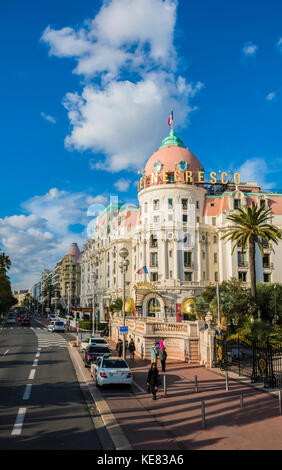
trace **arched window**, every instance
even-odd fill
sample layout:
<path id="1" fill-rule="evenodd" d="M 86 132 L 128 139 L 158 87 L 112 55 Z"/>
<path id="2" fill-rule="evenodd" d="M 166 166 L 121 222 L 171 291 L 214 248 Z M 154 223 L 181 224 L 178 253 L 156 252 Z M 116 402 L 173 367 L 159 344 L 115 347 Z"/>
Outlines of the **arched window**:
<path id="1" fill-rule="evenodd" d="M 148 303 L 148 316 L 150 316 L 152 317 L 159 313 L 161 311 L 161 307 L 160 302 L 157 298 L 152 298 Z"/>

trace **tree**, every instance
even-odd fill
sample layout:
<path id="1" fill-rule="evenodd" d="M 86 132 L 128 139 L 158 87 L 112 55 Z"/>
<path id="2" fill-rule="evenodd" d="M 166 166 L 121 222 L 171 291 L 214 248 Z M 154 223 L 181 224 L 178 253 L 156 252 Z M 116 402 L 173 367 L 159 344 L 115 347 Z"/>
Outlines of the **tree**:
<path id="1" fill-rule="evenodd" d="M 14 298 L 12 294 L 10 280 L 8 276 L 6 271 L 10 269 L 11 263 L 10 258 L 4 252 L 0 252 L 0 313 L 2 314 L 6 312 L 10 308 L 17 303 L 17 299 Z"/>
<path id="2" fill-rule="evenodd" d="M 118 297 L 110 304 L 109 309 L 111 312 L 111 313 L 115 312 L 119 312 L 123 310 L 123 302 L 122 298 Z"/>
<path id="3" fill-rule="evenodd" d="M 0 252 L 0 270 L 9 270 L 11 266 L 11 262 L 9 256 L 5 255 L 5 253 L 4 252 Z"/>
<path id="4" fill-rule="evenodd" d="M 48 306 L 50 307 L 51 302 L 51 298 L 52 298 L 55 292 L 55 289 L 53 285 L 51 284 L 47 284 L 43 289 L 42 293 L 42 297 L 47 297 L 48 301 Z"/>
<path id="5" fill-rule="evenodd" d="M 266 246 L 274 251 L 271 243 L 279 244 L 277 243 L 282 237 L 282 231 L 277 227 L 266 222 L 272 214 L 270 209 L 265 210 L 264 207 L 258 207 L 258 205 L 253 202 L 251 207 L 245 206 L 243 209 L 239 208 L 226 218 L 236 224 L 228 228 L 228 232 L 221 238 L 229 240 L 233 243 L 232 255 L 236 247 L 240 247 L 242 251 L 246 251 L 248 246 L 250 271 L 251 287 L 251 294 L 254 300 L 256 300 L 256 278 L 255 255 L 256 246 L 258 247 L 262 258 L 264 255 L 264 248 Z"/>
<path id="6" fill-rule="evenodd" d="M 226 317 L 232 331 L 233 331 L 242 325 L 245 321 L 251 317 L 255 309 L 255 305 L 251 296 L 250 289 L 246 287 L 243 282 L 235 278 L 222 282 L 219 286 L 219 295 L 220 299 L 219 304 L 221 317 Z M 196 299 L 193 308 L 193 312 L 196 313 L 199 318 L 204 318 L 209 309 L 213 314 L 215 320 L 217 320 L 218 308 L 216 290 L 216 286 L 208 286 Z"/>

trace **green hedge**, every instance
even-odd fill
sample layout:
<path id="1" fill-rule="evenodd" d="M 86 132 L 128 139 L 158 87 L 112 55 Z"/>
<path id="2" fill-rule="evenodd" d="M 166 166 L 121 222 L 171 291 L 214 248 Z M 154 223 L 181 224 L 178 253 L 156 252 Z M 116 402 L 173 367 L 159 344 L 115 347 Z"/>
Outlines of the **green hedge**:
<path id="1" fill-rule="evenodd" d="M 79 328 L 87 330 L 92 331 L 92 322 L 90 321 L 80 321 L 79 324 Z M 100 322 L 97 324 L 96 322 L 96 326 L 97 330 L 102 331 L 104 329 L 108 322 Z"/>

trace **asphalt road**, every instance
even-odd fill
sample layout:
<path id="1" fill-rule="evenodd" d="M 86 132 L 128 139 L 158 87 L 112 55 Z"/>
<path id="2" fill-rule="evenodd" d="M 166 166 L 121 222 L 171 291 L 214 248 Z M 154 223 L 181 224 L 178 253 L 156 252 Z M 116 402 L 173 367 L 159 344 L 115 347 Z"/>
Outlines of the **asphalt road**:
<path id="1" fill-rule="evenodd" d="M 84 400 L 70 357 L 67 345 L 67 333 L 51 333 L 34 319 L 31 327 L 23 327 L 18 323 L 13 327 L 0 327 L 0 450 L 100 450 L 101 446 L 89 412 Z"/>

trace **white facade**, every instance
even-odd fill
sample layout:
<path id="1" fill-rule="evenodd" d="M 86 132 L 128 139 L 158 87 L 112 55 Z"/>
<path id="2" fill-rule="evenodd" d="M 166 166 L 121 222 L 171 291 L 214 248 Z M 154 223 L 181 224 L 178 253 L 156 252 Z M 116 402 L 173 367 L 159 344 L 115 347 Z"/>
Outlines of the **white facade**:
<path id="1" fill-rule="evenodd" d="M 237 248 L 231 255 L 232 248 L 231 243 L 221 239 L 231 224 L 226 217 L 238 206 L 250 205 L 252 201 L 271 208 L 273 213 L 272 223 L 282 229 L 282 195 L 262 192 L 255 181 L 237 184 L 231 182 L 212 187 L 198 182 L 194 184 L 189 181 L 197 174 L 200 179 L 204 173 L 199 161 L 183 144 L 172 132 L 169 138 L 165 139 L 162 146 L 148 161 L 140 179 L 138 197 L 140 207 L 110 204 L 97 220 L 93 235 L 83 247 L 81 266 L 81 307 L 91 307 L 95 297 L 95 309 L 101 321 L 112 300 L 122 296 L 122 276 L 119 266 L 120 259 L 119 254 L 120 249 L 125 246 L 129 252 L 129 267 L 126 277 L 126 311 L 132 314 L 135 306 L 138 316 L 154 316 L 167 319 L 180 319 L 180 315 L 189 313 L 189 306 L 195 297 L 209 284 L 219 282 L 233 277 L 242 279 L 246 283 L 250 283 L 248 260 L 247 254 L 241 254 Z M 256 253 L 257 282 L 282 282 L 282 268 L 279 261 L 282 257 L 282 243 L 275 247 L 275 254 L 266 248 L 264 260 Z M 147 266 L 148 274 L 137 274 L 138 269 Z"/>

